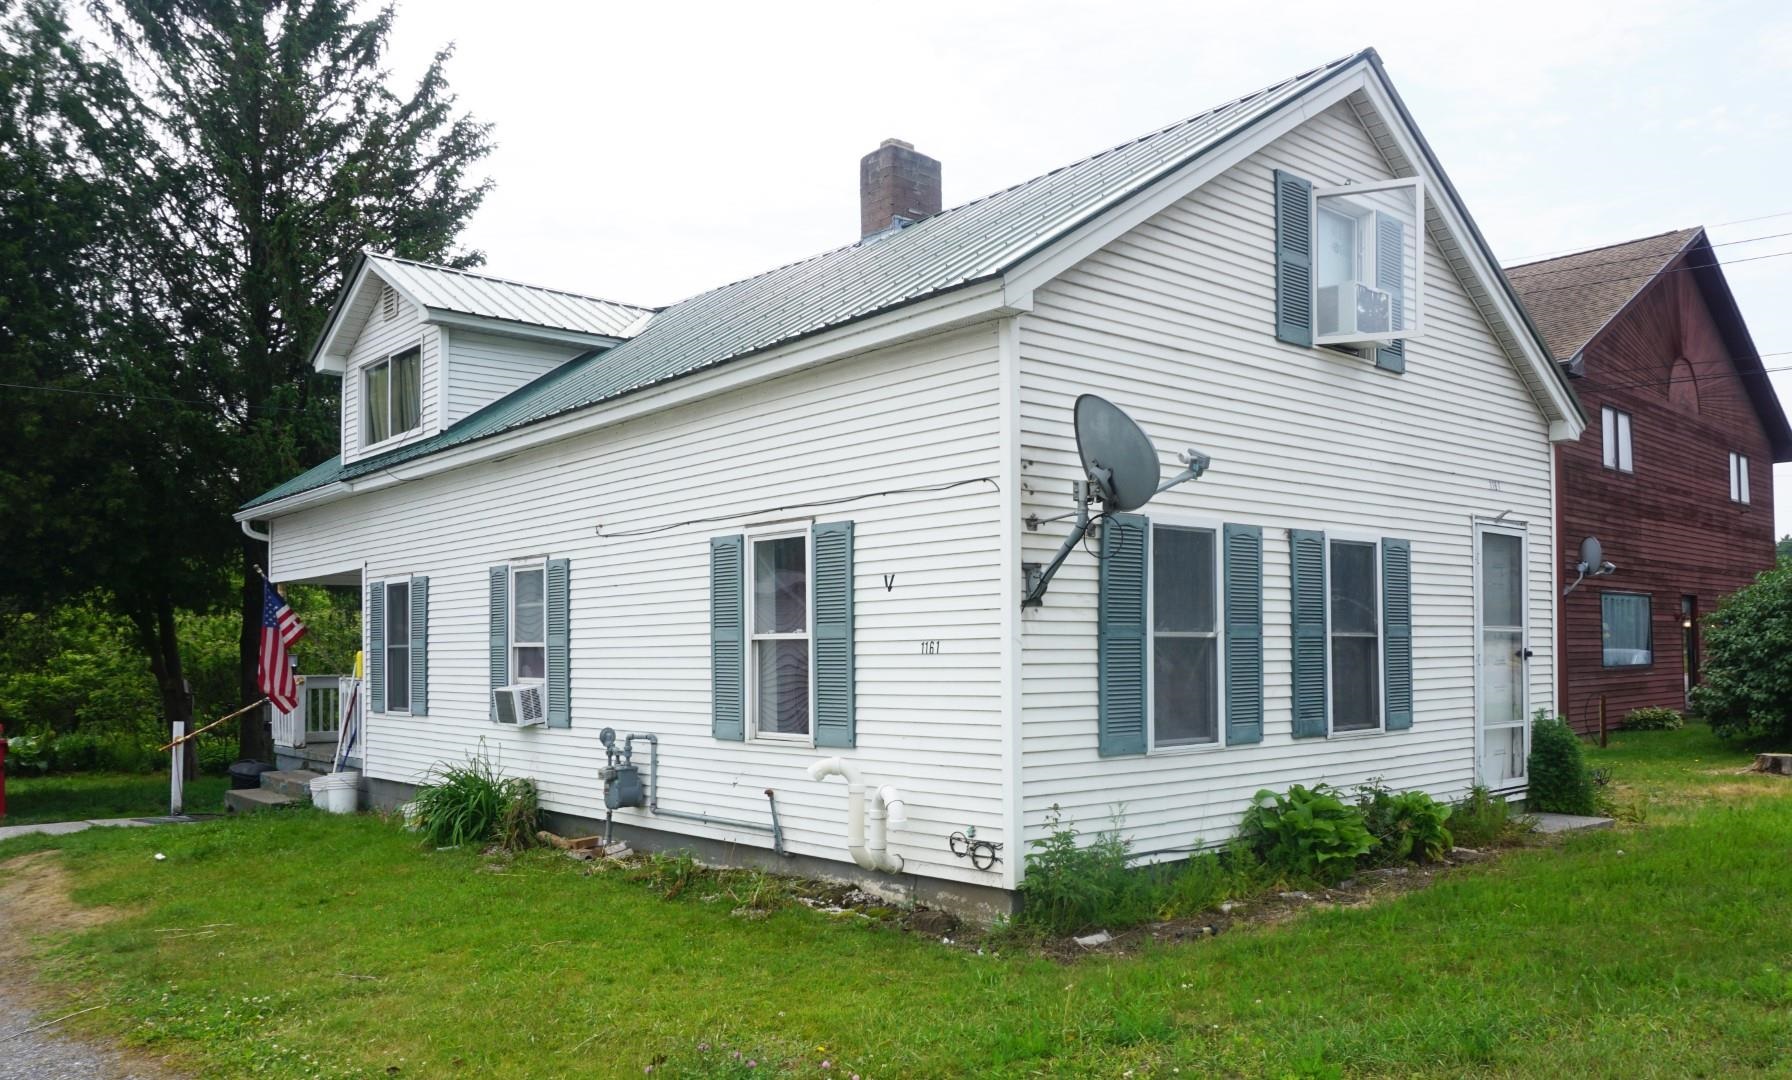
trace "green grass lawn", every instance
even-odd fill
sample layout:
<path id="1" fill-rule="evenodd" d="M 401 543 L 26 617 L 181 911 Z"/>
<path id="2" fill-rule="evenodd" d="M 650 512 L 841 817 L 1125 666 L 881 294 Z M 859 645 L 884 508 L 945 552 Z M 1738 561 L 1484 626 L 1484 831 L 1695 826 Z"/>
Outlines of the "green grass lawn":
<path id="1" fill-rule="evenodd" d="M 1792 1056 L 1792 783 L 1735 773 L 1749 756 L 1695 729 L 1620 736 L 1597 757 L 1642 807 L 1644 824 L 1579 835 L 1452 874 L 1433 887 L 1366 908 L 1315 911 L 1292 922 L 1148 952 L 1065 964 L 1030 954 L 976 955 L 865 922 L 790 909 L 756 921 L 730 915 L 737 901 L 694 890 L 670 902 L 616 873 L 595 874 L 557 854 L 523 857 L 503 870 L 470 853 L 421 851 L 415 838 L 376 818 L 284 813 L 149 830 L 100 831 L 0 843 L 0 858 L 58 846 L 83 905 L 115 905 L 121 917 L 51 943 L 44 978 L 71 992 L 71 1007 L 110 1006 L 68 1021 L 74 1030 L 116 1034 L 181 1055 L 202 1075 L 465 1077 L 642 1076 L 822 1077 L 1095 1076 L 1670 1076 L 1787 1075 Z"/>
<path id="2" fill-rule="evenodd" d="M 169 808 L 169 781 L 167 773 L 152 774 L 102 772 L 34 777 L 10 775 L 6 778 L 7 813 L 0 821 L 5 826 L 69 820 L 166 814 Z M 227 777 L 202 776 L 187 782 L 183 791 L 186 811 L 193 813 L 222 812 Z"/>

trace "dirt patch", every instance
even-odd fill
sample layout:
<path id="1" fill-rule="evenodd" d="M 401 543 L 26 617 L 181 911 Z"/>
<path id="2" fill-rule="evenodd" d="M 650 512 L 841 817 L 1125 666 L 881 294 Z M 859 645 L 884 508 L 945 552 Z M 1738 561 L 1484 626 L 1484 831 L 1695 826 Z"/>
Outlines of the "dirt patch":
<path id="1" fill-rule="evenodd" d="M 27 973 L 51 938 L 107 922 L 123 914 L 114 908 L 80 906 L 70 899 L 72 881 L 58 851 L 41 851 L 0 862 L 0 912 L 5 912 L 5 926 L 0 932 L 0 970 L 8 974 L 0 983 L 0 1031 L 10 1040 L 0 1055 L 12 1055 L 9 1063 L 22 1069 L 5 1075 L 85 1076 L 137 1080 L 176 1080 L 177 1075 L 144 1053 L 67 1035 L 55 1021 L 71 1018 L 92 1005 L 90 999 L 73 1000 L 18 974 Z"/>

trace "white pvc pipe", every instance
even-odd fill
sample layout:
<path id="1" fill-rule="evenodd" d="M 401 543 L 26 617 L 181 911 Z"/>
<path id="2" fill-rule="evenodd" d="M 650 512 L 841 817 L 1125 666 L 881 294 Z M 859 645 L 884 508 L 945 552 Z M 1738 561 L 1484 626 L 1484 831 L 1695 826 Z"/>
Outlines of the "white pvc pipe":
<path id="1" fill-rule="evenodd" d="M 904 861 L 900 855 L 892 855 L 887 850 L 886 820 L 905 821 L 905 812 L 900 795 L 892 786 L 882 786 L 875 791 L 868 809 L 869 833 L 867 848 L 875 869 L 887 873 L 898 873 L 903 869 Z"/>
<path id="2" fill-rule="evenodd" d="M 855 765 L 839 757 L 820 759 L 810 765 L 808 772 L 811 778 L 819 782 L 830 776 L 840 776 L 847 782 L 848 792 L 847 848 L 855 863 L 863 869 L 872 870 L 881 868 L 867 849 L 865 831 L 866 820 L 865 807 L 865 786 L 861 775 Z"/>

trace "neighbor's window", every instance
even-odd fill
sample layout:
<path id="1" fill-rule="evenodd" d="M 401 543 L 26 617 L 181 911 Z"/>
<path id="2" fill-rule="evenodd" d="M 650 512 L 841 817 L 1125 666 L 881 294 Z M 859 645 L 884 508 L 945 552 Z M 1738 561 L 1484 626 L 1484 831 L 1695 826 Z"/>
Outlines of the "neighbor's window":
<path id="1" fill-rule="evenodd" d="M 1603 462 L 1605 467 L 1624 472 L 1633 472 L 1631 417 L 1628 413 L 1607 406 L 1602 408 Z"/>
<path id="2" fill-rule="evenodd" d="M 752 546 L 751 625 L 754 724 L 756 733 L 763 736 L 808 736 L 810 732 L 810 666 L 808 540 L 802 534 L 753 540 Z"/>
<path id="3" fill-rule="evenodd" d="M 1329 543 L 1329 618 L 1332 731 L 1341 732 L 1376 729 L 1380 726 L 1380 700 L 1381 678 L 1379 659 L 1380 618 L 1376 543 L 1332 539 Z"/>
<path id="4" fill-rule="evenodd" d="M 1652 663 L 1651 598 L 1645 594 L 1607 592 L 1601 595 L 1603 666 L 1608 667 L 1626 667 L 1647 666 Z"/>
<path id="5" fill-rule="evenodd" d="M 1152 648 L 1152 745 L 1157 748 L 1218 743 L 1219 648 L 1216 612 L 1216 536 L 1213 530 L 1155 525 L 1152 531 L 1151 574 Z"/>
<path id="6" fill-rule="evenodd" d="M 385 699 L 387 712 L 408 712 L 410 634 L 409 629 L 409 583 L 407 579 L 388 582 L 385 586 Z"/>
<path id="7" fill-rule="evenodd" d="M 512 568 L 511 613 L 512 683 L 545 680 L 545 567 L 536 565 Z"/>
<path id="8" fill-rule="evenodd" d="M 1731 452 L 1729 456 L 1730 468 L 1730 499 L 1735 503 L 1750 504 L 1749 460 L 1746 456 Z"/>
<path id="9" fill-rule="evenodd" d="M 371 445 L 418 428 L 421 421 L 420 349 L 414 347 L 368 366 L 363 373 L 363 422 L 364 444 Z"/>

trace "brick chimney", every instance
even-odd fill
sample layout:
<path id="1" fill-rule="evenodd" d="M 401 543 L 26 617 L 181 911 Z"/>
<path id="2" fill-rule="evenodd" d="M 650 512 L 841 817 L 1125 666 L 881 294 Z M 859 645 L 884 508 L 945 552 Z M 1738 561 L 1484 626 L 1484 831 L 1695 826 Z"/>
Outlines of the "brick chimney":
<path id="1" fill-rule="evenodd" d="M 889 229 L 894 225 L 910 224 L 939 213 L 942 207 L 940 162 L 915 150 L 911 144 L 897 139 L 886 139 L 878 149 L 864 156 L 860 161 L 861 238 Z"/>

